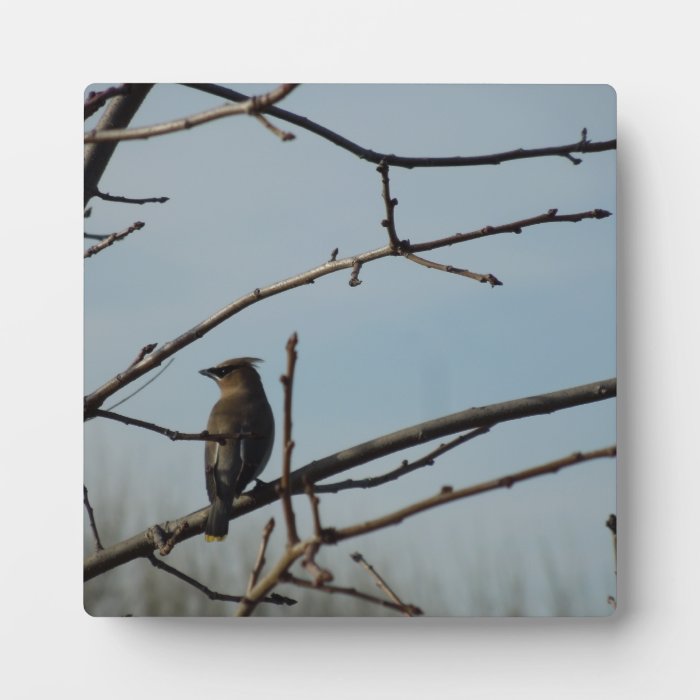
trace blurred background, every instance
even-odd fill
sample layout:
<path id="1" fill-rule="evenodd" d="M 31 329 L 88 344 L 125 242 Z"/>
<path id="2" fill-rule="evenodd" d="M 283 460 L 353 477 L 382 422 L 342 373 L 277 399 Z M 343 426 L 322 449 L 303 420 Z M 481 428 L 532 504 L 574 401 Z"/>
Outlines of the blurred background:
<path id="1" fill-rule="evenodd" d="M 264 358 L 261 373 L 278 425 L 278 438 L 263 480 L 278 478 L 281 466 L 282 373 L 285 369 L 285 343 L 292 331 L 300 334 L 294 401 L 294 467 L 392 431 L 456 411 L 609 378 L 615 375 L 615 151 L 584 155 L 578 167 L 562 157 L 521 160 L 487 167 L 390 170 L 398 237 L 418 242 L 534 216 L 556 207 L 562 215 L 600 208 L 614 212 L 610 219 L 542 225 L 425 253 L 430 259 L 498 277 L 505 284 L 499 288 L 418 266 L 402 258 L 380 259 L 361 268 L 361 286 L 350 288 L 346 270 L 249 307 L 176 355 L 166 373 L 116 410 L 185 433 L 204 429 L 217 387 L 196 372 L 230 357 L 248 355 Z M 85 262 L 85 393 L 91 392 L 129 364 L 143 344 L 171 340 L 243 294 L 321 264 L 337 246 L 340 258 L 386 245 L 380 176 L 373 165 L 302 129 L 277 121 L 297 139 L 282 143 L 254 119 L 238 115 L 160 138 L 120 143 L 100 184 L 101 191 L 131 197 L 170 196 L 166 204 L 129 205 L 92 199 L 86 232 L 107 235 L 140 220 L 147 226 Z M 611 536 L 604 522 L 615 509 L 615 461 L 602 460 L 429 511 L 394 527 L 322 550 L 317 561 L 334 572 L 336 584 L 375 593 L 374 584 L 349 555 L 359 550 L 404 600 L 436 616 L 608 615 L 615 582 Z M 605 85 L 315 85 L 299 87 L 278 106 L 309 118 L 367 148 L 407 156 L 478 155 L 576 142 L 585 126 L 592 141 L 615 139 L 615 92 Z M 615 401 L 605 402 L 506 424 L 440 458 L 435 464 L 379 488 L 321 495 L 322 524 L 341 527 L 375 517 L 434 494 L 444 485 L 462 487 L 615 442 Z M 202 443 L 175 442 L 151 432 L 96 418 L 85 425 L 84 478 L 105 547 L 161 522 L 206 506 Z M 85 608 L 92 615 L 231 615 L 234 604 L 209 601 L 201 592 L 137 560 L 86 583 Z M 278 523 L 267 554 L 270 563 L 286 541 L 278 502 L 233 522 L 226 543 L 209 546 L 200 536 L 179 544 L 165 560 L 216 591 L 241 595 L 258 550 L 262 526 L 273 515 Z M 131 126 L 152 124 L 219 106 L 223 100 L 179 85 L 157 85 L 149 94 Z M 291 609 L 260 605 L 257 615 L 396 615 L 348 598 L 283 586 L 277 591 L 301 601 Z M 335 479 L 378 475 L 429 452 L 439 441 L 356 468 Z M 307 499 L 294 497 L 301 535 L 311 531 Z M 231 85 L 249 95 L 268 91 L 272 85 Z M 105 401 L 107 408 L 148 379 L 149 375 Z M 85 517 L 84 553 L 95 548 Z"/>

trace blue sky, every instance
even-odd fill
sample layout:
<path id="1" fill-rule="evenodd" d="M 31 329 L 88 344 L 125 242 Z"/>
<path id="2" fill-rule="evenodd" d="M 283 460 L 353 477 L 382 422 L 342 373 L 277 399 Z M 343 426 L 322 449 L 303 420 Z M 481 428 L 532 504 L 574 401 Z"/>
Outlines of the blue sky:
<path id="1" fill-rule="evenodd" d="M 466 408 L 574 386 L 615 375 L 615 151 L 586 155 L 577 167 L 564 158 L 546 158 L 470 168 L 390 169 L 399 236 L 416 242 L 538 215 L 554 207 L 567 214 L 601 208 L 614 212 L 609 219 L 545 225 L 425 253 L 429 259 L 497 276 L 505 285 L 494 288 L 392 257 L 363 266 L 360 287 L 350 288 L 346 270 L 250 307 L 178 354 L 166 374 L 117 410 L 181 431 L 201 431 L 217 391 L 196 371 L 232 356 L 251 355 L 266 359 L 260 371 L 280 427 L 285 340 L 295 330 L 300 337 L 294 412 L 295 466 L 397 429 Z M 337 246 L 342 257 L 385 245 L 380 180 L 374 166 L 299 128 L 284 124 L 297 138 L 284 144 L 250 118 L 234 117 L 156 139 L 121 143 L 100 184 L 102 191 L 133 197 L 169 196 L 169 203 L 138 206 L 93 201 L 87 231 L 108 234 L 141 219 L 147 227 L 85 262 L 85 388 L 88 393 L 128 365 L 143 344 L 170 340 L 245 293 L 323 263 Z M 586 464 L 509 490 L 460 502 L 323 554 L 341 584 L 349 550 L 379 558 L 406 598 L 435 614 L 495 614 L 507 612 L 511 580 L 524 588 L 524 607 L 531 615 L 552 613 L 551 573 L 572 594 L 578 614 L 608 614 L 607 595 L 615 593 L 607 515 L 615 510 L 615 469 L 612 460 Z M 400 155 L 474 155 L 575 142 L 585 126 L 592 141 L 616 138 L 615 92 L 606 85 L 302 85 L 279 106 L 309 118 L 366 147 Z M 608 402 L 502 426 L 440 459 L 435 466 L 378 489 L 323 496 L 321 509 L 327 525 L 347 525 L 434 494 L 444 484 L 461 487 L 574 453 L 615 443 L 615 404 Z M 120 512 L 117 539 L 206 505 L 201 444 L 181 443 L 101 419 L 88 422 L 85 432 L 85 479 L 99 516 Z M 217 106 L 223 100 L 180 86 L 159 84 L 148 97 L 132 125 L 150 124 Z M 235 523 L 224 547 L 232 556 L 253 557 L 262 523 L 280 508 L 275 504 Z M 209 565 L 222 553 L 195 537 L 170 555 Z M 346 476 L 377 475 L 432 448 L 427 445 L 354 470 Z M 440 572 L 440 600 L 426 601 L 424 572 Z M 279 438 L 263 479 L 278 477 L 281 451 Z M 465 579 L 493 596 L 484 605 L 462 587 Z M 268 90 L 270 85 L 233 86 L 250 94 Z M 300 519 L 307 523 L 305 500 L 296 499 Z M 120 496 L 137 483 L 139 498 Z"/>

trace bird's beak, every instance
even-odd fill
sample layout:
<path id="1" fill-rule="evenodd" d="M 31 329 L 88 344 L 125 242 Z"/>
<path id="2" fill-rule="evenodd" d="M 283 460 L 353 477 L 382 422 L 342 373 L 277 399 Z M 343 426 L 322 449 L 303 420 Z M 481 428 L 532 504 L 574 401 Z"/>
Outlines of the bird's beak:
<path id="1" fill-rule="evenodd" d="M 214 378 L 209 369 L 203 369 L 199 371 L 199 374 L 210 378 Z"/>

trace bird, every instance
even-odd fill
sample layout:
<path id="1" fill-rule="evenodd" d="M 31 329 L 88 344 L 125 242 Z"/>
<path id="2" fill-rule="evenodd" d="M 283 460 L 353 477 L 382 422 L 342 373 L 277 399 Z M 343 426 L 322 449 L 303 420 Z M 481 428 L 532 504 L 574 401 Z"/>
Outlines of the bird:
<path id="1" fill-rule="evenodd" d="M 205 441 L 205 475 L 207 492 L 211 504 L 205 529 L 205 541 L 210 542 L 224 540 L 229 531 L 229 522 L 234 499 L 240 495 L 248 484 L 260 475 L 268 462 L 274 441 L 274 416 L 255 365 L 263 360 L 251 357 L 241 357 L 224 361 L 199 373 L 214 380 L 220 389 L 220 398 L 214 405 L 209 416 L 207 430 L 209 434 L 242 435 L 235 438 L 228 438 L 223 445 L 216 441 Z"/>

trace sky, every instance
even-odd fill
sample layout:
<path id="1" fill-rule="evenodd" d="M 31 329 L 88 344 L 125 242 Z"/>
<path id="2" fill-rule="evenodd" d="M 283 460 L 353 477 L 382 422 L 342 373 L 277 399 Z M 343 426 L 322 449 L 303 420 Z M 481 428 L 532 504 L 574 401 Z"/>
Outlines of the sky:
<path id="1" fill-rule="evenodd" d="M 263 480 L 279 477 L 285 341 L 293 331 L 300 337 L 294 404 L 294 467 L 380 435 L 452 412 L 610 378 L 616 375 L 616 153 L 583 154 L 580 166 L 558 156 L 475 168 L 390 169 L 398 236 L 416 242 L 536 216 L 556 207 L 562 215 L 600 208 L 614 213 L 608 219 L 542 225 L 425 253 L 431 260 L 497 276 L 501 288 L 418 266 L 400 257 L 375 261 L 361 268 L 361 286 L 349 287 L 347 269 L 249 307 L 182 351 L 163 375 L 116 410 L 186 433 L 202 430 L 218 391 L 197 370 L 240 355 L 262 357 L 261 374 L 278 424 L 278 437 Z M 99 185 L 102 192 L 133 197 L 169 196 L 167 204 L 129 205 L 92 200 L 87 233 L 113 233 L 140 219 L 147 226 L 85 262 L 84 351 L 85 394 L 127 367 L 143 344 L 171 340 L 240 296 L 323 263 L 337 246 L 340 258 L 386 245 L 380 178 L 375 166 L 300 128 L 279 122 L 297 138 L 283 143 L 253 119 L 238 115 L 164 137 L 120 143 Z M 406 598 L 432 615 L 607 615 L 615 590 L 611 538 L 604 521 L 617 509 L 613 460 L 588 463 L 502 491 L 458 502 L 416 517 L 397 527 L 323 551 L 320 559 L 334 571 L 338 585 L 356 576 L 349 554 L 359 549 Z M 308 118 L 365 147 L 399 155 L 428 156 L 475 155 L 576 142 L 585 126 L 593 142 L 616 138 L 616 94 L 608 85 L 311 84 L 298 87 L 279 106 Z M 433 495 L 445 484 L 458 488 L 616 442 L 614 400 L 503 425 L 440 458 L 434 465 L 384 487 L 321 497 L 323 524 L 343 527 Z M 96 418 L 85 425 L 85 483 L 109 544 L 206 505 L 201 443 L 178 442 L 135 428 Z M 280 504 L 273 504 L 231 524 L 231 536 L 218 548 L 196 537 L 177 546 L 167 561 L 229 592 L 247 576 L 244 567 L 224 571 L 220 561 L 252 562 L 264 522 L 273 514 L 279 523 L 270 553 L 278 552 L 283 538 Z M 148 125 L 221 105 L 223 100 L 180 85 L 157 85 L 147 97 L 131 126 Z M 150 566 L 139 561 L 88 585 L 95 614 L 145 613 L 127 596 L 130 574 Z M 376 476 L 437 446 L 424 445 L 349 471 L 341 477 Z M 294 504 L 302 526 L 309 528 L 307 501 L 297 496 Z M 272 85 L 231 85 L 245 94 L 265 93 Z M 105 402 L 107 408 L 139 385 L 139 381 Z M 283 615 L 303 615 L 304 609 L 280 611 Z M 230 613 L 220 603 L 209 614 Z"/>

